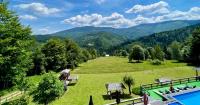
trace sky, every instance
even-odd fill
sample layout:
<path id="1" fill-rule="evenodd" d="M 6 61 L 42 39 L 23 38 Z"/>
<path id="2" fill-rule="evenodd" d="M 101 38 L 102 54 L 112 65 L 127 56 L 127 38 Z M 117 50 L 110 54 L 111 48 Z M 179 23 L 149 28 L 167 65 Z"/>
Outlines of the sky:
<path id="1" fill-rule="evenodd" d="M 47 34 L 56 32 L 76 27 L 88 26 L 103 27 L 124 28 L 134 26 L 141 24 L 150 23 L 154 23 L 173 20 L 196 20 L 200 19 L 200 0 L 9 0 L 9 9 L 16 12 L 19 17 L 22 24 L 30 26 L 32 29 L 33 34 Z"/>

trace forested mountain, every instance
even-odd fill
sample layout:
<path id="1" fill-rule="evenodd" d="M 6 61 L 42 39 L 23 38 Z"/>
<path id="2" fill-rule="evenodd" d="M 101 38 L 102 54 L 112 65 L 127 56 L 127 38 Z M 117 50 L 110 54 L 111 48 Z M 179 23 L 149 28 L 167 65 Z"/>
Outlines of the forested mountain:
<path id="1" fill-rule="evenodd" d="M 81 47 L 88 48 L 94 48 L 98 50 L 98 51 L 102 53 L 108 49 L 112 47 L 120 44 L 128 40 L 126 39 L 128 38 L 119 35 L 117 34 L 106 32 L 92 32 L 94 33 L 89 33 L 83 36 L 80 36 L 76 38 L 74 38 L 75 42 L 77 42 Z M 64 39 L 63 37 L 59 36 L 42 35 L 38 35 L 33 37 L 37 38 L 35 39 L 38 41 L 42 43 L 46 42 L 47 40 L 51 38 L 55 38 Z"/>
<path id="2" fill-rule="evenodd" d="M 62 31 L 51 34 L 49 34 L 47 35 L 53 36 L 57 36 L 66 37 L 74 39 L 78 38 L 78 37 L 86 35 L 90 33 L 101 32 L 105 32 L 114 33 L 120 35 L 124 37 L 129 37 L 127 38 L 132 39 L 138 38 L 140 37 L 149 35 L 155 33 L 172 30 L 181 28 L 187 26 L 193 25 L 199 23 L 200 23 L 200 21 L 198 20 L 178 20 L 174 21 L 169 21 L 157 23 L 142 24 L 140 25 L 127 28 L 120 28 L 102 27 L 95 27 L 91 26 L 79 27 L 74 28 Z"/>
<path id="3" fill-rule="evenodd" d="M 77 39 L 76 38 L 77 43 L 83 47 L 92 47 L 96 49 L 101 52 L 102 52 L 110 48 L 111 47 L 118 45 L 124 42 L 125 40 L 126 42 L 126 38 L 123 37 L 116 34 L 105 32 L 99 32 L 95 33 L 91 33 L 84 36 L 82 36 Z"/>
<path id="4" fill-rule="evenodd" d="M 101 52 L 106 51 L 109 49 L 112 51 L 113 46 L 117 46 L 118 48 L 119 44 L 123 44 L 119 46 L 126 46 L 132 43 L 133 42 L 139 42 L 149 46 L 157 44 L 163 45 L 167 45 L 173 41 L 175 40 L 179 41 L 184 39 L 190 34 L 194 27 L 198 26 L 200 24 L 192 26 L 191 25 L 199 23 L 200 21 L 196 20 L 187 20 L 189 21 L 184 20 L 181 20 L 177 21 L 169 21 L 165 22 L 148 24 L 144 24 L 128 28 L 124 28 L 118 29 L 106 27 L 93 27 L 91 26 L 74 28 L 52 34 L 46 35 L 36 35 L 35 38 L 40 42 L 46 42 L 48 39 L 56 37 L 61 39 L 66 38 L 72 39 L 77 42 L 80 46 L 85 47 L 92 47 L 96 49 Z M 166 31 L 164 32 L 159 32 L 161 31 Z M 184 26 L 188 26 L 189 27 L 184 27 Z M 182 29 L 177 29 L 177 28 L 181 28 Z M 173 31 L 168 31 L 168 30 L 172 30 Z M 126 40 L 128 39 L 129 41 Z"/>
<path id="5" fill-rule="evenodd" d="M 161 47 L 167 46 L 173 42 L 173 41 L 184 42 L 192 33 L 195 29 L 200 27 L 200 24 L 195 24 L 197 25 L 188 26 L 183 28 L 177 29 L 171 31 L 167 31 L 158 33 L 155 33 L 151 35 L 143 37 L 130 41 L 125 42 L 118 46 L 116 46 L 110 50 L 112 51 L 114 49 L 124 48 L 128 48 L 134 44 L 135 43 L 140 44 L 146 46 L 153 46 L 158 45 L 163 46 Z"/>

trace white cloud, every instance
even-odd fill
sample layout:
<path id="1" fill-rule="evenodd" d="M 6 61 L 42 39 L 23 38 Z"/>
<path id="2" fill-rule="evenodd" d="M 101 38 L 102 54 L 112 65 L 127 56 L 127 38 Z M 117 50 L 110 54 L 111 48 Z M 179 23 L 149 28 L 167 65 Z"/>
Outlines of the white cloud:
<path id="1" fill-rule="evenodd" d="M 180 11 L 178 10 L 172 11 L 168 13 L 156 15 L 150 16 L 152 15 L 139 15 L 139 13 L 136 17 L 132 18 L 127 18 L 125 17 L 121 14 L 115 12 L 108 16 L 104 16 L 96 13 L 88 15 L 88 14 L 83 15 L 79 15 L 69 18 L 65 19 L 63 22 L 70 25 L 76 26 L 90 26 L 107 27 L 112 27 L 116 28 L 123 27 L 128 27 L 137 25 L 142 24 L 149 23 L 153 23 L 166 21 L 175 20 L 199 20 L 200 18 L 200 7 L 194 7 L 186 11 Z M 154 12 L 156 12 L 155 10 Z"/>
<path id="2" fill-rule="evenodd" d="M 49 8 L 43 4 L 39 3 L 32 3 L 28 4 L 20 4 L 16 6 L 19 7 L 19 8 L 33 11 L 35 13 L 39 14 L 48 15 L 60 12 L 61 10 L 57 8 Z"/>
<path id="3" fill-rule="evenodd" d="M 43 34 L 47 34 L 51 33 L 49 29 L 49 27 L 45 27 L 37 30 L 39 32 L 37 33 Z"/>
<path id="4" fill-rule="evenodd" d="M 77 16 L 66 19 L 63 21 L 64 23 L 69 24 L 76 26 L 97 26 L 112 27 L 125 27 L 133 25 L 131 21 L 128 19 L 124 18 L 124 16 L 120 14 L 115 12 L 116 13 L 113 13 L 109 16 L 103 16 L 99 14 L 94 13 L 96 14 L 86 15 L 88 14 L 82 15 L 77 15 Z"/>
<path id="5" fill-rule="evenodd" d="M 37 18 L 37 17 L 30 15 L 22 15 L 18 17 L 25 20 L 36 20 Z"/>
<path id="6" fill-rule="evenodd" d="M 105 2 L 107 0 L 96 0 L 97 5 L 98 4 L 101 4 Z"/>
<path id="7" fill-rule="evenodd" d="M 147 5 L 136 5 L 131 8 L 125 12 L 128 13 L 143 13 L 154 14 L 158 14 L 156 13 L 162 14 L 169 13 L 168 6 L 169 6 L 167 2 L 161 1 L 153 4 Z"/>

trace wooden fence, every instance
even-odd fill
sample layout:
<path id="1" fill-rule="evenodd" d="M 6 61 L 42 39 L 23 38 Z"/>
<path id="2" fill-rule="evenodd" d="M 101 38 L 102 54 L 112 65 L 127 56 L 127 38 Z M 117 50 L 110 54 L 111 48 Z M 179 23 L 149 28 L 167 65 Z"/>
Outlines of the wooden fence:
<path id="1" fill-rule="evenodd" d="M 145 90 L 147 90 L 157 88 L 165 86 L 170 86 L 171 84 L 176 85 L 182 84 L 186 84 L 191 82 L 200 81 L 200 76 L 194 76 L 196 77 L 191 77 L 185 78 L 175 79 L 168 82 L 164 82 L 156 83 L 149 84 L 141 85 L 140 90 L 142 94 Z"/>
<path id="2" fill-rule="evenodd" d="M 144 102 L 143 101 L 143 98 L 141 97 L 137 97 L 139 98 L 136 98 L 124 100 L 121 101 L 120 104 L 133 105 L 140 103 Z M 116 102 L 112 102 L 114 103 L 104 104 L 107 105 L 117 105 L 117 103 Z"/>
<path id="3" fill-rule="evenodd" d="M 21 91 L 18 91 L 14 92 L 5 96 L 0 96 L 0 105 L 4 103 L 8 102 L 12 100 L 16 97 L 21 95 L 23 93 Z"/>

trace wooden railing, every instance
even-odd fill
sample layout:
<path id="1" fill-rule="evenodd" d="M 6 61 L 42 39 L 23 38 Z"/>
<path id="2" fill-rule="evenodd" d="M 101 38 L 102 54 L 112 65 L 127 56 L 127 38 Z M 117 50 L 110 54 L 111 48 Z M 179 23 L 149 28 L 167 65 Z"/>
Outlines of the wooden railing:
<path id="1" fill-rule="evenodd" d="M 141 97 L 137 97 L 139 98 L 136 98 L 124 100 L 121 101 L 120 104 L 124 104 L 122 103 L 129 105 L 133 105 L 138 103 L 142 103 L 143 102 L 143 98 Z M 114 103 L 104 104 L 107 105 L 117 105 L 117 103 L 116 102 L 112 102 Z"/>
<path id="2" fill-rule="evenodd" d="M 145 90 L 146 91 L 147 93 L 148 95 L 148 90 L 147 92 L 146 90 L 150 89 L 157 88 L 165 86 L 170 86 L 171 84 L 176 85 L 180 84 L 184 84 L 196 81 L 200 81 L 200 76 L 196 76 L 198 77 L 191 77 L 185 78 L 175 79 L 168 82 L 156 83 L 141 85 L 141 93 L 142 95 Z M 122 100 L 120 103 L 120 104 L 124 104 L 123 103 L 127 105 L 133 105 L 138 103 L 142 103 L 143 102 L 143 98 L 141 97 L 137 97 L 139 98 L 135 98 L 126 100 Z M 116 102 L 112 102 L 114 103 L 104 104 L 107 105 L 117 105 L 117 104 Z"/>
<path id="3" fill-rule="evenodd" d="M 0 96 L 0 105 L 2 104 L 10 101 L 14 99 L 12 98 L 14 98 L 21 95 L 23 93 L 21 91 L 17 91 L 15 92 L 14 92 L 6 96 Z"/>
<path id="4" fill-rule="evenodd" d="M 166 86 L 170 86 L 170 84 L 176 85 L 180 84 L 184 84 L 196 81 L 200 81 L 200 76 L 196 77 L 192 77 L 184 78 L 176 79 L 166 82 L 155 83 L 142 85 L 141 85 L 140 89 L 141 87 L 141 92 L 144 92 L 144 90 L 147 90 L 161 87 Z"/>

